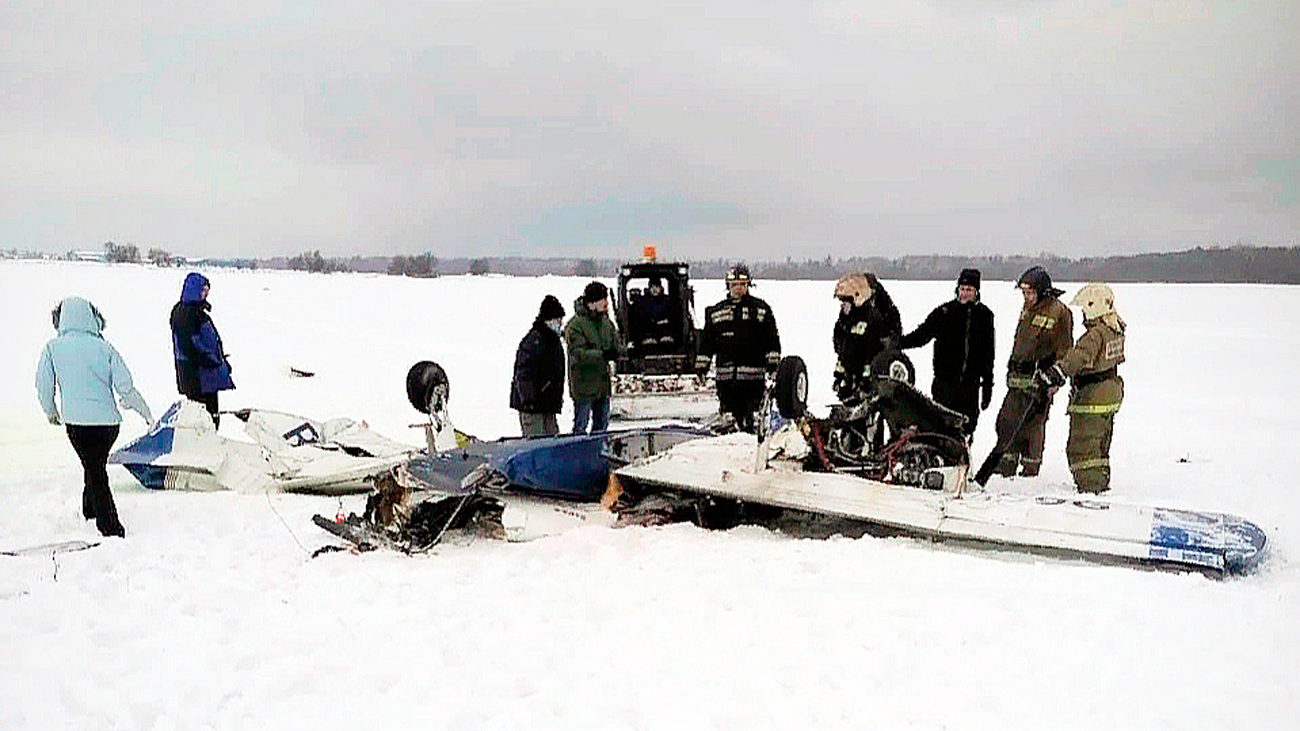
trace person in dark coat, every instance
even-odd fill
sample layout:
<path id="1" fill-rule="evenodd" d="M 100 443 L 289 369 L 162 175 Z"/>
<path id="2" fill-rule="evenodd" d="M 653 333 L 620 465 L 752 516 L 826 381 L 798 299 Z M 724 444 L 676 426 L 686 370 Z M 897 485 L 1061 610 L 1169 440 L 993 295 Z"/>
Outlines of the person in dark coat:
<path id="1" fill-rule="evenodd" d="M 978 269 L 962 269 L 957 281 L 955 298 L 937 306 L 917 328 L 902 338 L 900 348 L 907 349 L 920 347 L 934 340 L 932 395 L 935 401 L 966 416 L 965 431 L 968 437 L 974 434 L 980 412 L 988 408 L 992 398 L 994 350 L 994 316 L 990 309 L 979 301 L 981 274 Z"/>
<path id="2" fill-rule="evenodd" d="M 233 389 L 232 370 L 224 352 L 222 341 L 209 314 L 211 306 L 207 299 L 210 288 L 209 279 L 196 272 L 191 272 L 184 279 L 180 301 L 172 308 L 170 319 L 178 392 L 190 399 L 203 404 L 211 415 L 215 426 L 219 424 L 218 392 Z"/>
<path id="3" fill-rule="evenodd" d="M 748 266 L 742 263 L 734 266 L 726 275 L 727 297 L 706 309 L 704 325 L 696 364 L 697 370 L 706 371 L 711 359 L 716 355 L 716 381 L 721 413 L 731 415 L 740 431 L 756 432 L 756 412 L 761 408 L 766 386 L 766 374 L 775 372 L 779 366 L 781 349 L 778 329 L 773 312 L 766 302 L 749 294 L 751 282 Z"/>
<path id="4" fill-rule="evenodd" d="M 834 391 L 841 400 L 851 400 L 871 391 L 870 369 L 873 360 L 888 347 L 895 346 L 902 330 L 900 315 L 890 296 L 874 275 L 869 273 L 852 273 L 842 276 L 836 283 L 834 295 L 840 304 L 840 313 L 833 329 L 833 344 L 837 357 L 833 385 Z"/>
<path id="5" fill-rule="evenodd" d="M 648 283 L 645 293 L 631 305 L 629 314 L 635 326 L 637 348 L 642 355 L 668 352 L 672 352 L 675 342 L 672 302 L 665 292 L 662 281 L 657 278 L 651 278 Z"/>
<path id="6" fill-rule="evenodd" d="M 530 329 L 521 340 L 517 348 L 510 394 L 510 407 L 518 411 L 523 436 L 551 436 L 559 433 L 557 417 L 562 407 L 566 364 L 562 338 L 564 309 L 558 298 L 548 294 L 543 300 Z"/>

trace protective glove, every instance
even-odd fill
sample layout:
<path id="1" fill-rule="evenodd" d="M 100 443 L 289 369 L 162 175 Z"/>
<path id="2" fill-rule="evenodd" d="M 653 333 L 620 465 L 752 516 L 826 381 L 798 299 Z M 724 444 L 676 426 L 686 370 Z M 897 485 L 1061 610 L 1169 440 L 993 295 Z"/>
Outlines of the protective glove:
<path id="1" fill-rule="evenodd" d="M 1057 364 L 1046 368 L 1036 370 L 1034 374 L 1034 380 L 1036 385 L 1046 390 L 1050 390 L 1061 386 L 1065 381 L 1065 377 L 1063 372 Z"/>
<path id="2" fill-rule="evenodd" d="M 980 405 L 981 411 L 988 409 L 991 403 L 992 393 L 992 381 L 986 381 L 982 384 L 981 391 L 981 398 Z"/>
<path id="3" fill-rule="evenodd" d="M 833 391 L 840 400 L 844 401 L 847 396 L 851 393 L 852 389 L 845 374 L 841 372 L 837 372 L 834 376 L 832 386 Z"/>
<path id="4" fill-rule="evenodd" d="M 57 411 L 47 414 L 48 422 L 52 425 L 57 426 L 61 425 L 61 420 L 59 415 Z"/>

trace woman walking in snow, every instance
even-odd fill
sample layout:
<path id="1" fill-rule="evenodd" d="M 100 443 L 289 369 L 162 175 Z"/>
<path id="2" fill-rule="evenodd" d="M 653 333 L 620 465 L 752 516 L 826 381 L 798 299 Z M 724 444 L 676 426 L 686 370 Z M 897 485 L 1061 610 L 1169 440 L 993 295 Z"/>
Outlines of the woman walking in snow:
<path id="1" fill-rule="evenodd" d="M 101 535 L 123 537 L 124 533 L 109 486 L 106 469 L 107 457 L 120 431 L 121 415 L 114 401 L 114 391 L 120 394 L 122 407 L 137 411 L 149 424 L 152 419 L 147 403 L 135 387 L 126 364 L 113 346 L 102 338 L 105 319 L 90 302 L 80 297 L 67 297 L 53 310 L 53 323 L 59 335 L 46 343 L 38 361 L 35 383 L 40 403 L 51 425 L 64 424 L 69 439 L 83 467 L 82 514 L 87 519 L 94 519 Z M 60 397 L 61 411 L 55 404 L 56 393 Z"/>

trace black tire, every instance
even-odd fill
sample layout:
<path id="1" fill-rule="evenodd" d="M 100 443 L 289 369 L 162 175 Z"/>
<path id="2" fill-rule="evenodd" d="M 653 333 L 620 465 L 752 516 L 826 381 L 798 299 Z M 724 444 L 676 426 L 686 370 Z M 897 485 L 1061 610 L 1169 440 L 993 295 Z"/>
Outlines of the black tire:
<path id="1" fill-rule="evenodd" d="M 871 364 L 870 372 L 873 379 L 891 379 L 905 382 L 910 385 L 915 385 L 915 369 L 909 358 L 900 350 L 891 348 L 883 351 L 874 358 Z"/>
<path id="2" fill-rule="evenodd" d="M 808 375 L 805 363 L 800 356 L 786 356 L 781 360 L 777 370 L 775 385 L 775 398 L 779 414 L 785 419 L 798 419 L 807 413 Z"/>
<path id="3" fill-rule="evenodd" d="M 411 367 L 406 377 L 406 390 L 408 399 L 414 408 L 425 414 L 429 414 L 429 404 L 435 390 L 440 386 L 444 388 L 444 399 L 449 399 L 449 382 L 446 373 L 442 367 L 433 361 L 420 361 Z"/>

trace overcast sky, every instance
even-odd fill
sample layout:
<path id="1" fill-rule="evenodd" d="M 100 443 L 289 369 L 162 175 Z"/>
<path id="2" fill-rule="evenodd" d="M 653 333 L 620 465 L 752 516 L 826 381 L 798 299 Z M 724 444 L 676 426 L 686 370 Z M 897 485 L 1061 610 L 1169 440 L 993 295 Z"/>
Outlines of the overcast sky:
<path id="1" fill-rule="evenodd" d="M 289 0 L 118 0 L 99 9 L 77 1 L 0 0 L 0 248 L 87 249 L 109 240 L 193 255 L 370 254 L 631 256 L 650 241 L 668 255 L 697 258 L 1052 252 L 1072 256 L 1171 250 L 1238 241 L 1296 245 L 1300 225 L 1300 1 L 997 0 L 586 2 L 555 0 L 452 2 Z"/>

